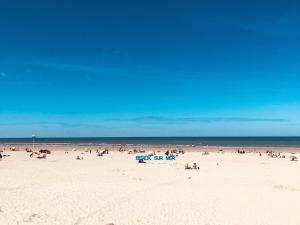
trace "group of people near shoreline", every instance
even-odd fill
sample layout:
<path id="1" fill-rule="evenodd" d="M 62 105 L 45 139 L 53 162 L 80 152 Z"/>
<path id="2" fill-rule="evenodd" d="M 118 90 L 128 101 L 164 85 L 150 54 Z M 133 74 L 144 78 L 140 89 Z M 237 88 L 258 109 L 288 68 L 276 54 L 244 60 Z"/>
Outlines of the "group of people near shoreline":
<path id="1" fill-rule="evenodd" d="M 26 147 L 25 151 L 29 153 L 31 158 L 35 156 L 38 156 L 35 158 L 41 159 L 45 159 L 47 158 L 47 154 L 51 154 L 51 151 L 43 149 L 42 149 L 38 151 L 34 151 Z M 148 152 L 148 154 L 145 153 L 145 150 L 137 149 L 132 150 L 128 150 L 122 147 L 117 151 L 122 152 L 128 152 L 128 154 L 131 154 L 144 153 L 148 156 L 154 156 L 156 155 L 155 151 L 153 152 Z M 183 149 L 170 149 L 163 153 L 167 156 L 183 154 L 185 153 Z M 283 154 L 279 152 L 276 153 L 271 150 L 266 150 L 266 154 L 271 158 L 285 158 L 287 157 Z M 100 149 L 96 149 L 97 156 L 102 156 L 105 154 L 109 154 L 109 150 L 110 149 L 106 148 L 103 150 L 101 150 L 101 146 Z M 199 170 L 201 168 L 195 163 L 193 163 L 191 167 L 188 163 L 186 163 L 184 169 L 188 170 L 191 169 L 195 169 Z M 295 153 L 290 153 L 292 154 L 290 157 L 290 161 L 298 161 L 298 158 L 293 154 Z M 11 155 L 3 154 L 3 151 L 0 151 L 0 160 L 4 157 L 8 157 Z M 242 154 L 246 154 L 246 152 L 247 151 L 238 149 L 235 153 Z M 80 154 L 84 154 L 84 152 L 88 152 L 92 155 L 92 150 L 90 149 L 84 149 L 86 150 Z M 83 160 L 83 156 L 78 156 L 77 155 L 76 160 Z M 20 150 L 13 147 L 9 149 L 12 151 Z M 138 163 L 147 163 L 143 160 L 138 160 Z M 201 154 L 203 155 L 207 155 L 210 153 L 206 151 Z M 264 155 L 260 152 L 259 153 L 259 157 L 260 156 Z M 220 149 L 219 152 L 220 154 Z M 224 154 L 223 150 L 222 151 Z M 157 151 L 160 152 L 162 151 Z M 67 153 L 69 152 L 64 152 Z"/>
<path id="2" fill-rule="evenodd" d="M 193 169 L 199 170 L 200 168 L 196 163 L 195 164 L 194 162 L 192 167 L 188 165 L 190 164 L 186 163 L 185 166 L 185 168 L 186 170 Z"/>

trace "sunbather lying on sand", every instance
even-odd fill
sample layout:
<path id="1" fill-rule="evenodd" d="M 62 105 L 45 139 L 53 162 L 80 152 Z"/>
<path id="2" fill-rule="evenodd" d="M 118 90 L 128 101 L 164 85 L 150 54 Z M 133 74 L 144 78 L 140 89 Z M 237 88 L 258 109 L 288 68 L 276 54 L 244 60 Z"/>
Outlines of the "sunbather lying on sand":
<path id="1" fill-rule="evenodd" d="M 33 157 L 34 155 L 38 155 L 39 157 L 40 153 L 39 152 L 33 151 L 32 152 L 30 155 L 30 157 Z"/>
<path id="2" fill-rule="evenodd" d="M 41 157 L 40 155 L 36 158 L 41 159 L 46 159 L 46 154 L 44 153 Z"/>

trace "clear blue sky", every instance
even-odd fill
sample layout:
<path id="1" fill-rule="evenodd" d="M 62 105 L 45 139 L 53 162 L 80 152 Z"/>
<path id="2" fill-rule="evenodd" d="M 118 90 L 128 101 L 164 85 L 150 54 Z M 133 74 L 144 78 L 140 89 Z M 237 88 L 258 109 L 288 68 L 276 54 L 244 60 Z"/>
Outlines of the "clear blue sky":
<path id="1" fill-rule="evenodd" d="M 0 137 L 30 137 L 33 132 L 38 136 L 229 136 L 245 136 L 300 135 L 300 3 L 292 0 L 278 1 L 172 1 L 56 1 L 52 0 L 36 1 L 4 1 L 0 5 Z"/>

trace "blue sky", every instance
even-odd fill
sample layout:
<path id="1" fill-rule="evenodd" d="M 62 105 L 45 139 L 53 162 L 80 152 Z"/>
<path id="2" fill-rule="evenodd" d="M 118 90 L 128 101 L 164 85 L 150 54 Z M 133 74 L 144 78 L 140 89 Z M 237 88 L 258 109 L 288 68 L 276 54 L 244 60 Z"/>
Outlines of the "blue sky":
<path id="1" fill-rule="evenodd" d="M 294 1 L 151 1 L 77 1 L 44 1 L 0 1 L 0 137 L 30 137 L 32 133 L 42 137 L 87 136 L 279 136 L 300 136 L 300 4 Z"/>

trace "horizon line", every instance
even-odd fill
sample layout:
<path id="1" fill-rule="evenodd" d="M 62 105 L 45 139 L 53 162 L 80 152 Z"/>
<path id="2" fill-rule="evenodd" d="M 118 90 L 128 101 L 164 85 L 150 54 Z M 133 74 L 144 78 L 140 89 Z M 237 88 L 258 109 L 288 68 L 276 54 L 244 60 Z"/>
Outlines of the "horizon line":
<path id="1" fill-rule="evenodd" d="M 256 136 L 248 135 L 236 136 L 232 135 L 234 136 L 100 136 L 102 137 L 96 136 L 68 136 L 56 137 L 52 136 L 52 137 L 43 136 L 39 137 L 40 136 L 35 136 L 35 139 L 57 139 L 70 138 L 68 139 L 75 138 L 79 139 L 88 138 L 135 138 L 274 138 L 278 138 L 293 137 L 300 138 L 300 134 L 299 136 L 293 135 L 274 135 L 270 136 L 266 135 L 262 136 Z M 0 139 L 32 139 L 32 137 L 0 137 Z"/>

